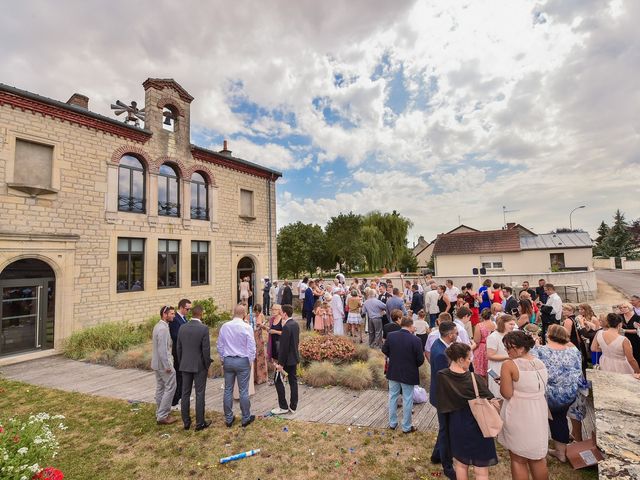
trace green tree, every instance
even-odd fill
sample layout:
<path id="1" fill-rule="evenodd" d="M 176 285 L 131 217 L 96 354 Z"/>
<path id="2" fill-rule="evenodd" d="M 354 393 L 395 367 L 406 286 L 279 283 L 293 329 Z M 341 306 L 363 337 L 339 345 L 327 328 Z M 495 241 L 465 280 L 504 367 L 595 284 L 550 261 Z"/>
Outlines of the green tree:
<path id="1" fill-rule="evenodd" d="M 605 239 L 609 233 L 610 229 L 608 225 L 603 220 L 597 230 L 598 236 L 595 241 L 594 254 L 598 256 L 605 256 L 603 251 L 604 243 Z"/>
<path id="2" fill-rule="evenodd" d="M 281 276 L 291 275 L 297 277 L 302 272 L 314 273 L 318 267 L 325 270 L 330 264 L 327 253 L 326 238 L 321 226 L 297 222 L 282 227 L 278 233 L 277 237 L 278 259 L 278 270 Z"/>
<path id="3" fill-rule="evenodd" d="M 363 254 L 362 227 L 363 223 L 360 215 L 350 212 L 346 214 L 341 213 L 337 216 L 330 219 L 325 228 L 327 249 L 333 262 L 338 262 L 344 265 L 347 272 L 362 264 L 366 261 Z"/>
<path id="4" fill-rule="evenodd" d="M 408 230 L 414 225 L 409 219 L 404 217 L 394 210 L 392 213 L 382 213 L 379 211 L 373 211 L 364 216 L 363 221 L 364 225 L 375 227 L 381 232 L 391 248 L 391 255 L 388 266 L 392 271 L 398 268 L 400 258 L 404 255 L 407 241 Z M 368 240 L 365 238 L 362 240 L 366 243 Z"/>
<path id="5" fill-rule="evenodd" d="M 363 225 L 361 229 L 361 234 L 363 242 L 363 254 L 366 260 L 367 266 L 367 270 L 372 272 L 380 270 L 384 267 L 389 264 L 392 256 L 392 248 L 390 243 L 385 238 L 382 232 L 376 226 L 370 225 Z"/>
<path id="6" fill-rule="evenodd" d="M 614 222 L 603 241 L 603 254 L 609 257 L 626 257 L 633 258 L 635 255 L 635 248 L 633 235 L 625 218 L 623 213 L 618 209 L 614 215 Z"/>
<path id="7" fill-rule="evenodd" d="M 402 272 L 416 272 L 418 269 L 418 263 L 417 259 L 413 254 L 412 250 L 405 246 L 400 255 L 397 266 L 397 269 Z"/>

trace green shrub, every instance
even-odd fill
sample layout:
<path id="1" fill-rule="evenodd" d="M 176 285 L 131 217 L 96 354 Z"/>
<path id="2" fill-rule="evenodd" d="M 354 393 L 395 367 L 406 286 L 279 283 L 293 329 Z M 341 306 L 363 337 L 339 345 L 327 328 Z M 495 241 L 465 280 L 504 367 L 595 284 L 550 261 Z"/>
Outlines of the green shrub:
<path id="1" fill-rule="evenodd" d="M 305 370 L 303 379 L 306 384 L 315 387 L 322 387 L 337 384 L 338 371 L 336 366 L 332 363 L 327 361 L 322 362 L 312 362 Z"/>
<path id="2" fill-rule="evenodd" d="M 99 350 L 112 350 L 116 352 L 120 352 L 129 348 L 140 344 L 146 341 L 145 332 L 136 326 L 126 322 L 108 322 L 84 329 L 74 333 L 67 339 L 63 348 L 63 353 L 66 357 L 78 360 L 84 358 L 92 352 Z"/>
<path id="3" fill-rule="evenodd" d="M 137 325 L 137 327 L 144 337 L 146 339 L 152 339 L 153 329 L 160 319 L 160 315 L 155 315 L 145 320 L 141 323 Z"/>
<path id="4" fill-rule="evenodd" d="M 210 297 L 202 300 L 195 300 L 192 304 L 192 306 L 201 305 L 204 310 L 203 318 L 202 319 L 203 323 L 211 327 L 215 327 L 224 322 L 231 320 L 231 314 L 226 311 L 219 311 L 217 306 L 213 298 Z"/>
<path id="5" fill-rule="evenodd" d="M 338 372 L 338 380 L 340 385 L 356 390 L 371 388 L 373 384 L 373 380 L 371 372 L 367 364 L 363 362 L 357 362 L 341 367 Z"/>
<path id="6" fill-rule="evenodd" d="M 130 348 L 117 354 L 113 361 L 113 366 L 120 369 L 135 368 L 145 370 L 151 370 L 152 346 L 151 342 L 146 344 Z"/>

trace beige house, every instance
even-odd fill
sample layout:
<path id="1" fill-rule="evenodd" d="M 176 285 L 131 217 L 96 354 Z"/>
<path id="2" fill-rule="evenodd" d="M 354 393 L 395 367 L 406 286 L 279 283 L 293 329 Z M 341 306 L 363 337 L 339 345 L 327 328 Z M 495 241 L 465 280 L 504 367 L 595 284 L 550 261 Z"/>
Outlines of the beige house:
<path id="1" fill-rule="evenodd" d="M 473 268 L 486 268 L 486 275 L 515 275 L 538 274 L 551 272 L 592 271 L 592 241 L 587 233 L 535 234 L 529 230 L 518 225 L 510 224 L 508 228 L 500 230 L 445 234 L 438 236 L 434 248 L 435 276 L 442 277 L 472 275 Z"/>
<path id="2" fill-rule="evenodd" d="M 418 268 L 422 269 L 426 268 L 432 257 L 437 238 L 428 243 L 423 236 L 420 236 L 416 245 L 413 247 L 412 252 L 418 263 Z M 445 234 L 472 232 L 477 232 L 478 230 L 468 226 L 462 224 Z"/>
<path id="3" fill-rule="evenodd" d="M 101 322 L 122 319 L 139 321 L 157 313 L 163 305 L 176 305 L 180 298 L 200 299 L 212 296 L 222 308 L 229 309 L 238 299 L 239 277 L 250 276 L 254 291 L 260 286 L 259 279 L 264 276 L 277 277 L 275 182 L 282 174 L 233 156 L 226 144 L 219 153 L 190 144 L 190 108 L 193 98 L 173 79 L 147 79 L 143 84 L 145 95 L 144 129 L 89 111 L 87 97 L 75 94 L 65 103 L 0 84 L 0 284 L 0 358 L 56 347 L 75 330 Z"/>

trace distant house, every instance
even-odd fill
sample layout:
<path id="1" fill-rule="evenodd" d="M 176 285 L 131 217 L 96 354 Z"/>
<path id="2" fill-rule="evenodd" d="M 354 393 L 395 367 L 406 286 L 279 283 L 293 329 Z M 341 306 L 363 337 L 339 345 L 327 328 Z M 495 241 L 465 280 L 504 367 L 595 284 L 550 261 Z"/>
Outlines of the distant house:
<path id="1" fill-rule="evenodd" d="M 416 245 L 413 247 L 412 252 L 418 263 L 418 268 L 422 269 L 426 268 L 432 257 L 435 244 L 437 238 L 428 243 L 423 236 L 420 236 Z M 477 232 L 478 230 L 462 224 L 445 234 L 472 232 Z"/>
<path id="2" fill-rule="evenodd" d="M 507 228 L 499 230 L 463 232 L 454 232 L 438 235 L 433 250 L 435 272 L 436 276 L 470 275 L 473 268 L 485 268 L 488 274 L 523 274 L 568 271 L 583 271 L 592 270 L 592 241 L 587 232 L 536 234 L 523 226 L 515 224 L 508 224 Z"/>

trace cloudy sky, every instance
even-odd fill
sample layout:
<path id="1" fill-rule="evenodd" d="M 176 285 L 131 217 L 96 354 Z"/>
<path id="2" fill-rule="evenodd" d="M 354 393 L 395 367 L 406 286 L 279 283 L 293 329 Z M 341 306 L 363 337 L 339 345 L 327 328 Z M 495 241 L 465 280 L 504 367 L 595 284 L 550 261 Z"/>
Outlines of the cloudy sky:
<path id="1" fill-rule="evenodd" d="M 462 223 L 482 229 L 501 228 L 504 205 L 509 211 L 506 221 L 517 221 L 540 233 L 568 225 L 571 208 L 588 205 L 573 215 L 573 225 L 592 232 L 619 207 L 631 218 L 640 218 L 640 3 L 636 0 L 458 0 L 240 1 L 23 1 L 4 10 L 0 20 L 0 82 L 65 101 L 75 91 L 90 96 L 90 109 L 111 116 L 109 105 L 114 99 L 143 101 L 142 82 L 148 77 L 173 77 L 196 98 L 192 104 L 192 142 L 218 151 L 225 137 L 235 155 L 284 172 L 278 184 L 278 226 L 298 220 L 322 224 L 341 211 L 397 210 L 414 222 L 409 241 L 421 234 L 429 239 Z"/>

